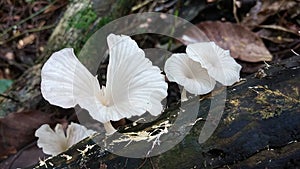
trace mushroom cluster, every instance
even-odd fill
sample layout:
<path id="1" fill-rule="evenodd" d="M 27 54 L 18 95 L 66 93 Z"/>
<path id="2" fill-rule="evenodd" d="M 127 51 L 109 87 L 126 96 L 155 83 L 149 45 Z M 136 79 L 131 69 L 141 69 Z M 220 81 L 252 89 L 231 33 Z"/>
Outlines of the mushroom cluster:
<path id="1" fill-rule="evenodd" d="M 87 110 L 91 117 L 104 124 L 107 136 L 113 134 L 116 130 L 110 122 L 134 116 L 139 116 L 147 112 L 155 116 L 159 115 L 162 111 L 163 107 L 161 102 L 167 95 L 167 84 L 163 75 L 157 66 L 153 66 L 151 61 L 145 57 L 144 51 L 138 47 L 137 43 L 128 36 L 110 34 L 107 38 L 109 53 L 109 62 L 107 70 L 107 80 L 105 86 L 100 86 L 96 76 L 92 75 L 86 67 L 77 59 L 72 48 L 66 48 L 52 54 L 43 67 L 41 73 L 41 91 L 44 98 L 52 104 L 64 108 L 71 108 L 78 105 L 82 108 Z M 169 81 L 175 82 L 183 86 L 189 92 L 197 95 L 209 93 L 215 88 L 216 81 L 226 86 L 231 85 L 239 80 L 239 74 L 241 67 L 230 55 L 229 51 L 222 49 L 212 42 L 203 42 L 188 45 L 185 53 L 174 54 L 166 61 L 164 70 Z M 42 125 L 36 132 L 36 137 L 39 137 L 38 145 L 47 154 L 55 155 L 65 150 L 85 137 L 90 135 L 95 132 L 72 122 L 65 133 L 61 125 L 57 124 L 54 131 L 47 125 Z"/>
<path id="2" fill-rule="evenodd" d="M 186 49 L 186 53 L 174 54 L 166 61 L 165 65 L 164 70 L 169 81 L 175 82 L 183 86 L 185 90 L 195 95 L 206 94 L 213 90 L 217 81 L 226 86 L 230 86 L 239 80 L 241 67 L 230 55 L 229 50 L 224 50 L 218 46 L 213 42 L 201 42 L 188 45 Z"/>

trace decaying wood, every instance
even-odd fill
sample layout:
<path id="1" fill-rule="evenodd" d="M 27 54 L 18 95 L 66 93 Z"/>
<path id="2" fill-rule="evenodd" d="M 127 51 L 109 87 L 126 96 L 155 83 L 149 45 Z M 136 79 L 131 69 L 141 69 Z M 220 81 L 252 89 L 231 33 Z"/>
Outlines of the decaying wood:
<path id="1" fill-rule="evenodd" d="M 101 134 L 95 135 L 82 141 L 67 151 L 29 168 L 47 168 L 45 165 L 60 168 L 68 168 L 97 167 L 101 163 L 106 163 L 108 168 L 119 167 L 137 168 L 141 167 L 146 168 L 156 167 L 161 168 L 202 168 L 206 167 L 211 168 L 225 167 L 234 168 L 248 168 L 265 167 L 272 168 L 277 166 L 290 168 L 299 165 L 300 153 L 299 135 L 300 127 L 300 108 L 299 84 L 300 76 L 300 56 L 295 56 L 281 63 L 276 64 L 267 69 L 263 70 L 267 76 L 260 78 L 255 75 L 248 76 L 244 81 L 227 89 L 226 107 L 218 127 L 212 136 L 205 142 L 201 144 L 198 143 L 198 138 L 205 120 L 198 120 L 184 140 L 170 150 L 157 156 L 153 157 L 137 159 L 118 156 L 108 152 L 93 141 L 98 140 L 105 140 L 108 146 L 111 142 L 121 138 L 112 136 L 107 138 Z M 168 117 L 171 125 L 176 118 L 179 111 L 175 109 L 166 110 L 159 118 L 150 124 L 140 124 L 120 129 L 119 132 L 124 133 L 134 131 L 140 131 L 151 132 L 151 126 L 160 126 Z M 206 96 L 200 103 L 200 108 L 198 114 L 199 119 L 206 119 L 211 100 L 214 96 Z M 126 140 L 126 145 L 131 140 Z M 121 150 L 126 152 L 126 147 Z M 174 116 L 174 120 L 169 118 Z M 140 151 L 137 147 L 136 151 Z"/>

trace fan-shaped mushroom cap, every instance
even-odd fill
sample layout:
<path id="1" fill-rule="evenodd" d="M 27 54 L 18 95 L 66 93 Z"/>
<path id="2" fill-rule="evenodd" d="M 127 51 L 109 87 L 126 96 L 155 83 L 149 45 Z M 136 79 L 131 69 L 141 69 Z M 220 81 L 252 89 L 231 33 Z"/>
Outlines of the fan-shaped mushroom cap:
<path id="1" fill-rule="evenodd" d="M 193 60 L 200 63 L 202 67 L 206 69 L 209 75 L 217 81 L 226 86 L 229 86 L 233 84 L 238 81 L 240 77 L 239 72 L 240 74 L 241 67 L 230 55 L 230 54 L 229 50 L 225 50 L 216 45 L 214 42 L 202 42 L 200 43 L 196 43 L 188 45 L 186 51 L 187 55 Z"/>
<path id="2" fill-rule="evenodd" d="M 164 70 L 169 81 L 175 82 L 183 86 L 190 93 L 199 95 L 200 94 L 204 94 L 208 93 L 213 90 L 214 87 L 216 83 L 214 79 L 211 78 L 208 74 L 206 69 L 202 68 L 201 64 L 197 62 L 194 61 L 187 56 L 187 54 L 174 54 L 166 61 Z"/>

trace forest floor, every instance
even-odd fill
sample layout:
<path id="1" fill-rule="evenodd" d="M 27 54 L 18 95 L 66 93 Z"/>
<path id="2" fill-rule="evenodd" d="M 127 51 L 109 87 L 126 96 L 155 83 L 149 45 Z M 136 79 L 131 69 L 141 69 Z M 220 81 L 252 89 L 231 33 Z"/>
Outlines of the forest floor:
<path id="1" fill-rule="evenodd" d="M 242 78 L 250 74 L 254 74 L 259 78 L 263 78 L 265 75 L 262 68 L 270 64 L 279 63 L 283 60 L 300 54 L 300 0 L 266 0 L 262 2 L 258 0 L 235 0 L 231 1 L 221 0 L 209 0 L 201 2 L 189 0 L 183 3 L 179 0 L 149 1 L 137 0 L 127 14 L 141 12 L 154 11 L 175 14 L 186 19 L 194 24 L 206 34 L 210 40 L 214 41 L 219 45 L 224 48 L 230 49 L 232 55 L 242 66 Z M 32 67 L 41 60 L 42 54 L 47 47 L 47 43 L 54 29 L 63 15 L 69 2 L 66 0 L 23 0 L 19 1 L 13 0 L 2 0 L 0 3 L 0 97 L 7 98 L 11 97 L 8 92 L 12 84 L 27 70 Z M 2 150 L 0 145 L 0 161 L 6 159 L 11 155 L 24 150 L 29 145 L 36 143 L 32 141 L 33 135 L 22 139 L 20 143 L 14 143 L 14 147 L 7 148 Z M 145 37 L 137 36 L 134 38 L 142 44 L 142 48 L 151 47 L 162 46 L 161 36 L 155 36 L 149 37 L 147 34 Z M 186 34 L 190 41 L 198 41 L 200 37 L 195 36 L 191 31 L 187 30 Z M 254 47 L 241 49 L 233 48 L 242 42 L 245 44 L 255 44 Z M 16 117 L 16 119 L 25 118 L 30 116 L 39 117 L 35 111 L 25 113 L 20 117 Z M 37 159 L 25 163 L 25 158 L 17 160 L 19 164 L 32 165 Z M 9 130 L 4 124 L 0 120 L 0 131 Z M 13 166 L 15 159 L 8 161 L 6 166 Z M 184 51 L 181 47 L 185 45 L 181 43 L 175 52 Z M 95 14 L 99 14 L 98 10 L 99 6 L 94 5 Z M 50 117 L 41 117 L 45 122 L 49 121 Z M 229 39 L 225 43 L 220 36 L 220 35 Z M 36 149 L 29 154 L 35 157 Z M 59 120 L 64 122 L 67 120 L 61 117 Z M 7 136 L 0 133 L 2 139 Z M 13 116 L 6 119 L 15 120 Z M 178 41 L 173 44 L 178 46 Z M 185 41 L 186 45 L 191 42 Z M 97 4 L 97 0 L 93 2 Z"/>

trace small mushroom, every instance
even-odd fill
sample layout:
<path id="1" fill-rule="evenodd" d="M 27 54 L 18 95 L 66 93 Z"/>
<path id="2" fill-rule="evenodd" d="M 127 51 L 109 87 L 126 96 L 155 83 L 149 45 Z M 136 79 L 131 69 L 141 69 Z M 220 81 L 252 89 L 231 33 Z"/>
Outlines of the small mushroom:
<path id="1" fill-rule="evenodd" d="M 210 76 L 217 81 L 226 86 L 230 86 L 234 84 L 235 82 L 239 81 L 240 75 L 239 75 L 241 68 L 241 67 L 230 55 L 230 54 L 229 50 L 225 50 L 216 45 L 214 42 L 199 42 L 201 43 L 196 43 L 188 45 L 186 51 L 188 57 L 197 62 L 201 64 L 202 67 L 206 69 L 209 75 Z"/>
<path id="2" fill-rule="evenodd" d="M 48 124 L 43 124 L 40 128 L 36 130 L 35 135 L 38 139 L 37 143 L 38 147 L 42 149 L 45 154 L 52 155 L 54 156 L 60 153 L 65 151 L 73 145 L 79 142 L 85 138 L 95 133 L 95 131 L 91 130 L 89 130 L 85 127 L 78 124 L 72 122 L 67 128 L 65 133 L 62 125 L 61 124 L 57 124 L 54 130 L 51 129 Z"/>
<path id="3" fill-rule="evenodd" d="M 138 116 L 143 114 L 147 111 L 153 115 L 161 114 L 162 108 L 161 100 L 167 96 L 167 85 L 159 68 L 152 65 L 151 61 L 145 57 L 144 51 L 138 47 L 137 43 L 128 36 L 110 34 L 107 38 L 110 56 L 108 65 L 106 86 L 100 86 L 96 76 L 92 75 L 85 66 L 81 64 L 74 54 L 73 49 L 69 48 L 53 53 L 43 67 L 41 75 L 41 89 L 43 97 L 52 104 L 65 108 L 71 108 L 78 104 L 81 107 L 87 110 L 92 117 L 96 120 L 103 123 L 106 130 L 107 135 L 113 134 L 116 131 L 111 124 L 109 120 L 117 121 L 123 118 L 129 118 L 132 116 Z"/>
<path id="4" fill-rule="evenodd" d="M 187 56 L 187 54 L 181 53 L 179 54 L 174 54 L 166 61 L 165 65 L 164 70 L 169 81 L 175 82 L 185 87 L 183 88 L 190 93 L 198 95 L 203 94 L 210 93 L 208 92 L 212 91 L 216 83 L 214 79 L 213 79 L 208 75 L 207 70 L 202 67 L 200 63 L 194 61 Z M 185 96 L 185 91 L 183 91 L 182 96 Z"/>
<path id="5" fill-rule="evenodd" d="M 186 50 L 186 54 L 183 53 L 179 54 L 174 54 L 166 61 L 165 65 L 164 70 L 169 81 L 175 82 L 185 87 L 182 92 L 182 101 L 186 101 L 186 95 L 185 90 L 193 94 L 199 95 L 200 94 L 206 94 L 212 91 L 217 81 L 221 83 L 226 86 L 231 85 L 239 80 L 239 73 L 241 69 L 241 66 L 235 62 L 235 61 L 230 55 L 228 50 L 224 50 L 219 47 L 213 42 L 202 42 L 188 45 Z"/>

